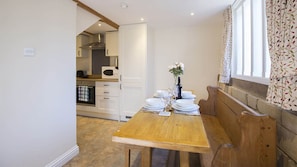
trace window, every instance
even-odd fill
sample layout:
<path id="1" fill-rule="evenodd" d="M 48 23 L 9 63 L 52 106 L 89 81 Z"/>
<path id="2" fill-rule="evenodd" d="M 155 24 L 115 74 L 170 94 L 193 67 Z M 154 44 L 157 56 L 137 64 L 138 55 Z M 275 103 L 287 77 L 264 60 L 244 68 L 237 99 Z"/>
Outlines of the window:
<path id="1" fill-rule="evenodd" d="M 265 0 L 237 0 L 232 7 L 233 19 L 233 35 L 232 76 L 234 78 L 236 78 L 250 81 L 264 84 L 268 84 L 269 80 L 270 68 L 270 59 L 269 55 L 266 28 Z"/>

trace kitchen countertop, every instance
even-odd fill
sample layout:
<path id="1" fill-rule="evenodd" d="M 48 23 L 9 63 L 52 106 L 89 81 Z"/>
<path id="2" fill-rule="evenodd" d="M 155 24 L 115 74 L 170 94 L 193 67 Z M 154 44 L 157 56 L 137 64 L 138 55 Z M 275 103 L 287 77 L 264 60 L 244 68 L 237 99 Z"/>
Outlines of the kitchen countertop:
<path id="1" fill-rule="evenodd" d="M 101 76 L 93 75 L 95 76 L 91 75 L 90 75 L 86 78 L 77 77 L 76 80 L 79 81 L 89 81 L 104 82 L 118 82 L 118 79 L 112 79 L 102 78 Z"/>

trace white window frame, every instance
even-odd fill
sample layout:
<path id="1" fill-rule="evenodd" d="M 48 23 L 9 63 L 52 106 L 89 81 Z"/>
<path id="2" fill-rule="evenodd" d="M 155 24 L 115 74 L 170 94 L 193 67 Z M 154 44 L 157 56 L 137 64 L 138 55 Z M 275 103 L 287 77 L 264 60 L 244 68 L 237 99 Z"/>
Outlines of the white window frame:
<path id="1" fill-rule="evenodd" d="M 266 23 L 265 0 L 236 0 L 232 6 L 232 15 L 233 21 L 234 21 L 232 25 L 233 33 L 232 38 L 233 36 L 232 48 L 233 52 L 232 53 L 232 64 L 231 77 L 234 78 L 240 79 L 263 84 L 267 85 L 269 84 L 270 64 L 269 52 L 267 48 L 268 48 L 266 24 Z M 256 17 L 260 17 L 258 16 L 254 16 L 254 1 L 261 1 L 262 9 L 261 14 L 262 12 L 262 25 L 260 25 L 262 28 L 262 42 L 260 42 L 262 46 L 261 51 L 262 49 L 262 53 L 258 53 L 256 51 L 253 41 L 254 41 L 254 35 L 256 30 L 254 30 L 254 23 L 256 19 L 253 18 Z M 242 48 L 243 49 L 239 50 L 242 54 L 241 61 L 242 59 L 241 70 L 237 71 L 238 64 L 236 63 L 238 58 L 236 53 L 237 49 L 235 47 L 239 45 L 236 45 L 236 33 L 235 28 L 236 24 L 235 21 L 236 15 L 235 17 L 236 12 L 235 11 L 241 7 L 242 9 L 242 20 L 241 31 L 242 35 L 241 44 Z M 251 42 L 251 50 L 247 51 L 246 52 L 244 46 L 248 46 L 243 42 L 245 41 L 244 36 L 244 21 L 244 2 L 247 2 L 245 1 L 250 1 L 251 14 L 250 19 L 251 17 L 251 24 L 249 28 L 251 29 L 251 38 L 250 36 Z M 259 55 L 262 55 L 262 71 L 258 71 L 261 73 L 261 76 L 254 76 L 254 68 L 253 67 L 255 63 L 253 61 L 254 56 L 256 56 L 256 52 L 258 56 Z M 245 53 L 251 53 L 251 65 L 250 69 L 249 74 L 245 74 L 248 73 L 244 71 L 245 67 L 245 59 L 244 57 Z M 240 74 L 236 74 L 239 73 L 240 71 Z M 265 61 L 268 60 L 267 62 Z"/>

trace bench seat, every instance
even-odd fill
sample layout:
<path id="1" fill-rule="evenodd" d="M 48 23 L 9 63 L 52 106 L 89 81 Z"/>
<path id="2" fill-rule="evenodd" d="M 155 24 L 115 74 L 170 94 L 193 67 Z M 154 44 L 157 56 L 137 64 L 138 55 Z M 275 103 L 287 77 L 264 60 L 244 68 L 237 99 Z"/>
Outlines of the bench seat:
<path id="1" fill-rule="evenodd" d="M 201 115 L 212 152 L 204 154 L 200 154 L 201 166 L 204 167 L 231 167 L 276 167 L 276 121 L 269 116 L 258 113 L 228 94 L 217 88 L 208 86 L 207 89 L 209 96 L 207 100 L 200 100 L 199 103 Z"/>

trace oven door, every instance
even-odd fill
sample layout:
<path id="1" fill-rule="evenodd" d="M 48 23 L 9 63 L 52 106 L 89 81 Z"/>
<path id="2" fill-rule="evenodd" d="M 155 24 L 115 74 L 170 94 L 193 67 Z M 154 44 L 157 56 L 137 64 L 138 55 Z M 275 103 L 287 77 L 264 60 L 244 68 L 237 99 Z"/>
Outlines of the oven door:
<path id="1" fill-rule="evenodd" d="M 76 87 L 76 100 L 77 104 L 86 104 L 90 105 L 95 106 L 95 86 L 89 86 L 79 85 L 77 86 Z"/>

